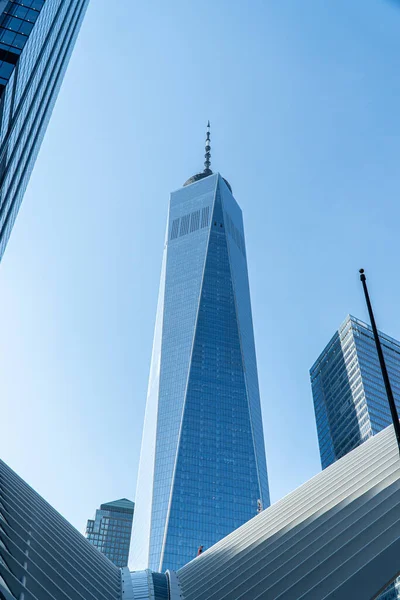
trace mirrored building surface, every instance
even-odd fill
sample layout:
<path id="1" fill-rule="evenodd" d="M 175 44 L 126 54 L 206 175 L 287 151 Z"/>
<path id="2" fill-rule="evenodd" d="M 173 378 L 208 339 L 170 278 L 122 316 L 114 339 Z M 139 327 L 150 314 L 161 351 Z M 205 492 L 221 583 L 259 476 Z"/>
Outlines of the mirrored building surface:
<path id="1" fill-rule="evenodd" d="M 0 262 L 3 255 L 14 223 L 61 85 L 89 0 L 0 0 Z"/>
<path id="2" fill-rule="evenodd" d="M 242 213 L 232 194 L 229 184 L 221 176 L 207 171 L 191 178 L 182 188 L 171 194 L 163 263 L 137 490 L 131 566 L 136 569 L 148 567 L 155 570 L 177 569 L 196 556 L 201 545 L 205 550 L 255 515 L 258 505 L 269 506 L 269 495 L 262 424 Z"/>
<path id="3" fill-rule="evenodd" d="M 371 327 L 362 321 L 349 315 L 314 364 L 310 372 L 322 467 L 325 468 L 367 439 L 380 431 L 392 422 L 384 384 Z M 400 342 L 380 332 L 380 337 L 390 379 L 398 410 L 400 410 Z"/>
<path id="4" fill-rule="evenodd" d="M 87 521 L 86 534 L 87 539 L 100 551 L 108 557 L 116 566 L 121 567 L 127 566 L 128 562 L 130 542 L 134 509 L 134 502 L 124 498 L 103 504 L 96 511 L 95 518 Z"/>

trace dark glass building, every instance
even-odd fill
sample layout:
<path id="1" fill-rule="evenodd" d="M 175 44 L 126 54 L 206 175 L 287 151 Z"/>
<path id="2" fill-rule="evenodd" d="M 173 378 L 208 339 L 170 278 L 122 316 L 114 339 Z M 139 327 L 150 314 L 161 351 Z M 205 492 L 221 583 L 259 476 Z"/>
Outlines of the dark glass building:
<path id="1" fill-rule="evenodd" d="M 325 468 L 369 438 L 391 424 L 391 416 L 372 331 L 371 327 L 362 321 L 349 315 L 314 364 L 310 372 L 322 468 Z M 380 332 L 380 337 L 397 407 L 400 413 L 400 342 Z"/>
<path id="2" fill-rule="evenodd" d="M 192 177 L 179 189 L 171 194 L 162 271 L 136 498 L 131 565 L 133 569 L 176 570 L 196 556 L 200 546 L 207 549 L 269 505 L 269 495 L 252 318 L 242 211 L 234 198 L 230 185 L 222 176 L 209 170 L 210 143 L 207 133 L 205 171 Z"/>
<path id="3" fill-rule="evenodd" d="M 134 502 L 124 498 L 118 500 L 103 504 L 96 510 L 95 519 L 87 521 L 86 535 L 87 539 L 100 551 L 104 554 L 118 567 L 124 567 L 128 565 L 128 561 L 133 517 L 134 511 Z"/>
<path id="4" fill-rule="evenodd" d="M 348 316 L 321 354 L 310 371 L 312 389 L 322 468 L 326 468 L 340 458 L 392 423 L 390 411 L 372 330 L 369 325 L 352 316 Z M 400 342 L 381 332 L 379 334 L 397 408 L 400 413 Z M 380 600 L 400 599 L 400 578 L 380 596 Z"/>
<path id="5" fill-rule="evenodd" d="M 56 99 L 88 4 L 88 0 L 0 0 L 0 262 L 2 257 L 14 223 Z"/>

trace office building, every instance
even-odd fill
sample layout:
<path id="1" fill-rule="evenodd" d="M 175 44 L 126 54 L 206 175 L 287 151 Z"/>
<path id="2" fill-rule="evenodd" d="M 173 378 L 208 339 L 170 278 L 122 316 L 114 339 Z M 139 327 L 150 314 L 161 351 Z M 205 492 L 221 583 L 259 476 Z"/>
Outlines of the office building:
<path id="1" fill-rule="evenodd" d="M 326 467 L 352 450 L 389 425 L 392 421 L 376 348 L 371 327 L 355 317 L 348 316 L 310 370 L 312 388 L 322 468 Z M 380 332 L 380 339 L 397 407 L 400 409 L 400 342 Z M 390 600 L 400 598 L 400 581 L 396 581 L 379 600 Z"/>
<path id="2" fill-rule="evenodd" d="M 118 567 L 124 567 L 128 565 L 129 550 L 134 510 L 134 503 L 126 498 L 103 504 L 96 510 L 95 519 L 87 521 L 86 534 L 86 538 L 100 551 L 104 554 Z"/>
<path id="3" fill-rule="evenodd" d="M 210 134 L 207 130 L 205 171 L 188 179 L 184 186 L 171 194 L 162 269 L 136 498 L 131 564 L 134 569 L 150 568 L 156 570 L 177 569 L 197 555 L 200 545 L 205 550 L 270 504 L 265 454 L 242 213 L 227 180 L 210 170 Z"/>
<path id="4" fill-rule="evenodd" d="M 355 317 L 348 316 L 310 370 L 311 381 L 322 468 L 326 467 L 369 438 L 380 431 L 392 422 L 384 384 L 371 327 Z M 380 337 L 397 408 L 400 409 L 400 342 L 380 332 Z"/>
<path id="5" fill-rule="evenodd" d="M 88 0 L 0 0 L 0 262 L 3 255 L 46 129 L 88 4 Z"/>
<path id="6" fill-rule="evenodd" d="M 398 449 L 393 427 L 389 427 L 256 516 L 176 572 L 156 573 L 149 570 L 130 572 L 128 568 L 119 569 L 100 553 L 35 492 L 0 460 L 0 600 L 186 600 L 326 600 L 343 599 L 371 600 L 399 574 L 400 522 L 398 517 L 400 498 L 400 477 Z"/>

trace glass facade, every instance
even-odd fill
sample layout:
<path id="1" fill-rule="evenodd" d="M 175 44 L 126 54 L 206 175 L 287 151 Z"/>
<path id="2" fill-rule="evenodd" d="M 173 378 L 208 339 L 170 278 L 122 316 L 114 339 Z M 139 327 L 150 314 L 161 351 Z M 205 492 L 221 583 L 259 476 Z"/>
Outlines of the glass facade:
<path id="1" fill-rule="evenodd" d="M 134 510 L 134 503 L 126 498 L 103 504 L 96 511 L 95 520 L 88 520 L 86 530 L 86 538 L 93 545 L 116 565 L 121 568 L 127 566 L 129 553 L 132 525 Z"/>
<path id="2" fill-rule="evenodd" d="M 355 317 L 349 316 L 333 337 L 311 369 L 310 373 L 322 468 L 326 468 L 335 461 L 387 426 L 392 422 L 381 370 L 371 327 Z M 397 407 L 400 413 L 400 342 L 380 332 L 380 339 Z M 400 578 L 380 596 L 380 600 L 400 599 Z"/>
<path id="3" fill-rule="evenodd" d="M 0 262 L 2 257 L 14 223 L 55 102 L 88 4 L 87 0 L 0 0 Z"/>
<path id="4" fill-rule="evenodd" d="M 269 497 L 245 246 L 242 214 L 228 186 L 219 174 L 213 174 L 172 193 L 163 262 L 136 500 L 131 567 L 135 569 L 176 570 L 195 557 L 200 545 L 206 549 L 256 514 L 259 499 L 265 509 L 269 504 Z"/>

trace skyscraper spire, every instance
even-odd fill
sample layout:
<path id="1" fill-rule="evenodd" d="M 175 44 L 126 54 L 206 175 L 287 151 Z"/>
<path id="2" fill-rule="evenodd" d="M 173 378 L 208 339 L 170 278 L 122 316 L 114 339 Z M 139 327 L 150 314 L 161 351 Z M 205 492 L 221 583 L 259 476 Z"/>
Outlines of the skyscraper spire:
<path id="1" fill-rule="evenodd" d="M 204 173 L 208 175 L 212 173 L 211 168 L 210 170 L 211 161 L 210 128 L 210 121 L 208 120 L 206 137 L 205 146 L 205 158 L 204 167 L 205 165 Z"/>
<path id="2" fill-rule="evenodd" d="M 205 145 L 205 155 L 204 170 L 201 172 L 196 174 L 191 177 L 184 183 L 184 187 L 190 185 L 203 179 L 213 174 L 213 172 L 211 169 L 211 151 L 210 128 L 210 121 L 208 121 L 207 125 Z M 232 189 L 228 181 L 224 177 L 223 179 L 232 194 Z"/>

